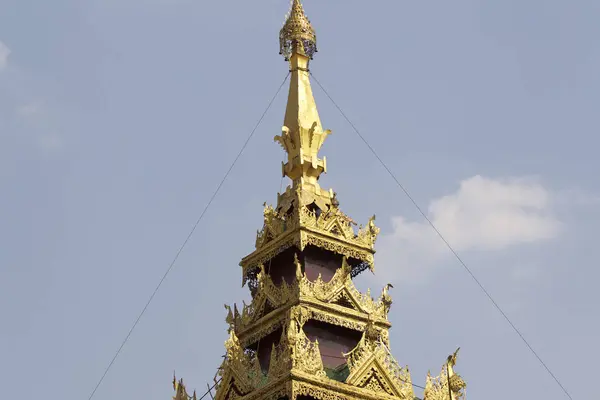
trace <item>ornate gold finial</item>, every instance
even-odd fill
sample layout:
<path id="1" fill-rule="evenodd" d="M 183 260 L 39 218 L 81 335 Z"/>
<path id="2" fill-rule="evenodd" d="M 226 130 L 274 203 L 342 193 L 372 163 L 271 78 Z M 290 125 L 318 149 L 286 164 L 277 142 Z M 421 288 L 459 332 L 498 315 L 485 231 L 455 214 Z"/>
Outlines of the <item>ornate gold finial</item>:
<path id="1" fill-rule="evenodd" d="M 190 396 L 187 392 L 186 388 L 184 384 L 183 379 L 177 380 L 174 371 L 173 382 L 173 387 L 175 391 L 175 396 L 171 399 L 176 400 L 196 400 L 196 393 L 194 390 L 193 396 Z"/>
<path id="2" fill-rule="evenodd" d="M 317 181 L 320 175 L 326 172 L 326 158 L 318 158 L 318 153 L 325 140 L 331 131 L 323 130 L 310 84 L 309 63 L 317 49 L 315 32 L 304 12 L 303 7 L 299 0 L 292 0 L 291 8 L 283 27 L 280 32 L 280 52 L 289 63 L 290 69 L 290 87 L 282 134 L 274 137 L 286 151 L 288 160 L 282 167 L 282 173 L 291 179 L 298 198 L 298 205 L 308 205 L 314 202 L 323 212 L 331 203 L 332 192 L 321 189 Z M 286 198 L 289 203 L 291 198 L 296 195 L 287 189 L 281 198 Z"/>
<path id="3" fill-rule="evenodd" d="M 393 303 L 392 298 L 389 293 L 389 289 L 394 287 L 393 286 L 390 282 L 383 287 L 382 293 L 380 297 L 380 300 L 384 306 L 386 316 L 389 312 L 392 304 Z"/>
<path id="4" fill-rule="evenodd" d="M 291 55 L 296 52 L 306 56 L 312 59 L 317 50 L 316 35 L 312 26 L 305 14 L 300 0 L 292 0 L 291 7 L 283 27 L 280 32 L 280 52 L 284 57 L 287 62 L 290 59 Z"/>
<path id="5" fill-rule="evenodd" d="M 460 375 L 455 372 L 454 368 L 460 348 L 450 355 L 449 355 L 440 375 L 433 379 L 430 374 L 428 374 L 424 396 L 424 400 L 460 400 L 465 398 L 465 394 L 466 384 Z"/>

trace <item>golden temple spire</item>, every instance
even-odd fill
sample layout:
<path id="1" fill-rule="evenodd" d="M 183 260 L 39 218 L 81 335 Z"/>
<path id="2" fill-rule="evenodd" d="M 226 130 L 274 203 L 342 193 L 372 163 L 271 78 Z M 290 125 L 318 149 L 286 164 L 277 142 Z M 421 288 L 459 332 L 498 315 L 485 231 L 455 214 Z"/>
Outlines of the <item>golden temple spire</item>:
<path id="1" fill-rule="evenodd" d="M 209 395 L 216 400 L 249 399 L 367 399 L 416 400 L 409 368 L 400 365 L 390 351 L 389 315 L 392 302 L 390 294 L 391 284 L 385 285 L 378 299 L 372 298 L 370 289 L 363 293 L 354 286 L 353 278 L 366 269 L 374 269 L 374 246 L 380 231 L 373 216 L 365 226 L 355 230 L 356 223 L 339 208 L 339 203 L 333 191 L 320 189 L 318 178 L 326 169 L 326 160 L 318 158 L 318 152 L 330 132 L 323 130 L 310 84 L 309 62 L 316 51 L 316 36 L 299 0 L 292 0 L 290 12 L 280 33 L 281 53 L 290 66 L 291 81 L 282 134 L 275 137 L 287 153 L 287 160 L 283 164 L 283 175 L 293 180 L 283 193 L 278 193 L 277 207 L 264 204 L 262 229 L 257 231 L 254 250 L 241 260 L 242 285 L 249 284 L 251 303 L 242 302 L 242 307 L 225 305 L 229 337 L 225 343 L 226 353 L 215 377 L 214 398 L 210 388 L 200 399 Z M 463 391 L 465 384 L 455 371 L 456 353 L 448 357 L 438 378 L 427 377 L 424 400 L 464 400 Z M 195 394 L 189 397 L 183 382 L 174 378 L 175 400 L 197 400 Z M 320 343 L 324 345 L 329 354 L 321 353 Z M 333 331 L 338 340 L 331 340 Z"/>
<path id="2" fill-rule="evenodd" d="M 287 153 L 288 157 L 287 163 L 283 164 L 283 175 L 289 177 L 293 182 L 293 188 L 302 193 L 306 200 L 312 199 L 321 207 L 330 204 L 334 193 L 321 189 L 317 182 L 321 173 L 326 172 L 326 158 L 318 159 L 318 152 L 326 137 L 332 132 L 323 130 L 310 84 L 309 73 L 309 62 L 317 50 L 315 32 L 304 12 L 303 7 L 299 0 L 293 0 L 284 25 L 280 32 L 280 52 L 289 63 L 291 76 L 289 92 L 282 135 L 275 137 Z"/>

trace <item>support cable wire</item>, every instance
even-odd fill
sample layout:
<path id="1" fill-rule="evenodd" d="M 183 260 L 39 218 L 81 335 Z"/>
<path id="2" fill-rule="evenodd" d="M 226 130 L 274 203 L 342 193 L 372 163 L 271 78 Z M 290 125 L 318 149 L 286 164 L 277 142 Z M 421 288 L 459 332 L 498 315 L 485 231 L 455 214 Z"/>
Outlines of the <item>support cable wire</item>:
<path id="1" fill-rule="evenodd" d="M 214 384 L 211 388 L 210 386 L 206 393 L 205 393 L 197 400 L 201 400 L 203 399 L 216 387 L 221 380 L 221 378 L 219 378 Z M 211 396 L 212 398 L 212 393 Z"/>
<path id="2" fill-rule="evenodd" d="M 488 292 L 462 259 L 445 238 L 418 204 L 403 185 L 399 181 L 394 174 L 375 151 L 369 143 L 350 120 L 317 79 L 312 72 L 310 74 L 317 84 L 360 138 L 365 144 L 392 178 L 439 237 L 454 256 L 480 288 L 513 329 L 550 375 L 556 382 L 569 399 L 573 400 L 573 398 L 562 384 L 525 338 L 523 335 Z"/>
<path id="3" fill-rule="evenodd" d="M 287 80 L 290 73 L 288 72 L 283 81 L 270 101 L 267 107 L 261 116 L 232 163 L 202 212 L 181 246 L 164 274 L 148 300 L 146 304 L 134 322 L 128 333 L 101 377 L 88 399 L 91 400 L 102 383 L 107 374 L 117 358 L 152 301 L 166 278 L 173 268 L 177 260 L 185 247 L 188 243 L 196 229 L 214 200 L 251 139 L 267 113 L 271 107 L 275 99 Z"/>
<path id="4" fill-rule="evenodd" d="M 212 394 L 212 389 L 208 383 L 207 384 L 207 393 L 210 394 L 211 399 L 214 400 L 214 396 Z M 204 397 L 207 395 L 205 394 L 202 396 Z"/>

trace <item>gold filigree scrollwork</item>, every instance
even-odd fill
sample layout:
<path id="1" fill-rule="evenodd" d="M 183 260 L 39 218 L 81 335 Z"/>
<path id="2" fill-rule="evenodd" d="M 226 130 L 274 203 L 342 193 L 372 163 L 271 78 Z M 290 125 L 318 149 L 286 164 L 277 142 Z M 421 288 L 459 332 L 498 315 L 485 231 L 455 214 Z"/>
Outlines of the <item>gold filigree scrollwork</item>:
<path id="1" fill-rule="evenodd" d="M 342 299 L 353 309 L 362 314 L 367 314 L 378 320 L 387 321 L 387 315 L 392 302 L 389 290 L 392 286 L 387 284 L 378 300 L 371 298 L 370 291 L 363 295 L 355 286 L 351 277 L 351 267 L 344 256 L 342 264 L 329 282 L 324 282 L 320 276 L 314 281 L 310 281 L 302 271 L 302 267 L 296 254 L 294 262 L 296 266 L 296 280 L 289 285 L 285 280 L 277 286 L 264 271 L 264 267 L 260 266 L 257 278 L 257 293 L 249 305 L 244 303 L 240 314 L 235 304 L 233 313 L 227 305 L 228 314 L 226 320 L 229 325 L 235 327 L 237 333 L 243 331 L 267 314 L 267 305 L 272 309 L 278 309 L 294 304 L 301 298 L 308 300 L 331 304 L 335 304 Z M 321 315 L 314 318 L 356 330 L 362 330 L 365 324 L 352 321 L 340 322 L 347 317 L 332 315 L 328 317 Z M 246 337 L 243 342 L 248 343 Z"/>
<path id="2" fill-rule="evenodd" d="M 466 388 L 466 384 L 460 376 L 454 372 L 454 368 L 459 350 L 458 348 L 453 354 L 449 356 L 441 371 L 440 375 L 434 378 L 428 372 L 424 394 L 424 400 L 459 400 L 464 399 L 464 389 Z"/>
<path id="3" fill-rule="evenodd" d="M 346 245 L 324 237 L 320 237 L 310 234 L 305 234 L 302 238 L 302 244 L 303 248 L 307 245 L 312 245 L 347 257 L 352 258 L 366 262 L 371 270 L 374 271 L 374 259 L 373 254 L 365 250 L 362 250 L 354 246 Z"/>
<path id="4" fill-rule="evenodd" d="M 270 357 L 269 370 L 268 375 L 270 380 L 275 380 L 289 372 L 291 369 L 291 359 L 289 355 L 289 351 L 287 347 L 287 342 L 285 339 L 285 332 L 284 332 L 280 341 L 279 345 L 273 344 Z"/>
<path id="5" fill-rule="evenodd" d="M 257 396 L 253 396 L 252 399 L 261 400 L 279 400 L 283 398 L 289 398 L 290 389 L 286 386 L 282 387 L 279 387 L 273 390 L 269 390 L 269 391 L 265 393 L 259 394 Z"/>
<path id="6" fill-rule="evenodd" d="M 218 372 L 221 378 L 221 384 L 217 386 L 217 398 L 224 396 L 223 392 L 231 385 L 226 382 L 233 379 L 236 387 L 240 389 L 243 393 L 248 393 L 263 386 L 266 382 L 266 378 L 261 369 L 257 353 L 246 351 L 241 345 L 234 331 L 231 329 L 229 339 L 225 342 L 226 352 L 225 358 Z"/>
<path id="7" fill-rule="evenodd" d="M 305 334 L 302 327 L 310 315 L 308 310 L 299 307 L 291 309 L 291 316 L 288 322 L 287 329 L 282 332 L 282 336 L 279 344 L 272 346 L 268 377 L 269 381 L 273 381 L 291 371 L 298 371 L 319 377 L 326 377 L 319 349 L 318 342 L 312 342 Z"/>
<path id="8" fill-rule="evenodd" d="M 331 313 L 326 312 L 314 311 L 312 319 L 317 321 L 324 322 L 333 325 L 361 332 L 364 328 L 365 324 L 342 316 L 337 316 Z"/>
<path id="9" fill-rule="evenodd" d="M 265 203 L 263 213 L 264 218 L 263 229 L 257 232 L 256 243 L 255 245 L 257 249 L 280 235 L 286 231 L 286 221 L 283 216 L 278 213 L 273 207 Z"/>
<path id="10" fill-rule="evenodd" d="M 290 400 L 296 400 L 300 396 L 305 396 L 313 399 L 324 400 L 348 400 L 351 398 L 346 395 L 341 393 L 336 393 L 330 390 L 327 390 L 321 387 L 298 381 L 294 381 L 292 390 L 293 394 Z M 353 400 L 355 397 L 352 397 Z"/>
<path id="11" fill-rule="evenodd" d="M 355 233 L 353 226 L 357 224 L 336 206 L 332 205 L 328 210 L 319 214 L 305 206 L 299 209 L 300 226 L 311 228 L 324 235 L 332 236 L 363 248 L 373 249 L 377 237 L 380 231 L 374 224 L 374 217 L 371 218 L 366 228 L 360 228 L 358 234 Z"/>
<path id="12" fill-rule="evenodd" d="M 375 220 L 375 214 L 369 220 L 367 226 L 364 228 L 360 227 L 358 234 L 358 240 L 365 244 L 369 247 L 373 248 L 377 238 L 380 232 L 380 228 L 376 227 L 374 222 Z"/>
<path id="13" fill-rule="evenodd" d="M 405 399 L 413 399 L 414 395 L 410 374 L 407 367 L 401 367 L 393 357 L 381 334 L 381 330 L 377 329 L 372 319 L 370 319 L 366 326 L 365 330 L 361 339 L 357 346 L 350 353 L 344 354 L 347 357 L 350 373 L 346 381 L 348 384 L 373 390 L 379 390 L 383 393 Z"/>
<path id="14" fill-rule="evenodd" d="M 387 314 L 391 305 L 392 301 L 388 291 L 391 285 L 386 285 L 379 299 L 375 300 L 371 297 L 369 293 L 363 295 L 355 286 L 351 277 L 351 268 L 344 257 L 342 261 L 342 266 L 337 270 L 332 278 L 329 282 L 324 282 L 320 276 L 313 282 L 309 281 L 304 274 L 299 283 L 299 291 L 301 296 L 315 299 L 322 302 L 329 303 L 334 303 L 343 298 L 349 303 L 354 306 L 357 311 L 371 315 L 376 318 L 387 320 Z"/>
<path id="15" fill-rule="evenodd" d="M 238 330 L 242 330 L 257 320 L 265 315 L 265 310 L 268 304 L 274 309 L 282 307 L 298 299 L 299 293 L 299 289 L 297 284 L 289 284 L 284 281 L 280 284 L 276 285 L 265 271 L 262 263 L 259 267 L 260 271 L 257 276 L 257 292 L 250 305 L 248 305 L 244 302 L 241 315 L 230 316 L 229 311 L 226 321 L 233 324 Z"/>
<path id="16" fill-rule="evenodd" d="M 262 230 L 257 232 L 256 249 L 259 249 L 284 233 L 299 227 L 309 228 L 321 234 L 334 237 L 341 240 L 346 241 L 350 244 L 372 250 L 380 229 L 374 225 L 374 217 L 371 218 L 365 228 L 360 228 L 357 235 L 352 226 L 357 224 L 348 216 L 341 211 L 337 206 L 331 205 L 328 210 L 319 213 L 310 209 L 305 205 L 298 207 L 297 211 L 290 214 L 282 214 L 269 205 L 265 205 L 264 212 L 264 222 Z"/>
<path id="17" fill-rule="evenodd" d="M 381 296 L 376 300 L 371 297 L 370 292 L 363 294 L 355 288 L 351 275 L 351 267 L 344 257 L 340 267 L 329 282 L 324 282 L 321 277 L 312 283 L 302 270 L 302 266 L 296 254 L 294 261 L 296 268 L 296 280 L 290 284 L 284 281 L 279 286 L 274 283 L 261 265 L 257 278 L 257 292 L 250 305 L 244 303 L 240 313 L 235 304 L 233 312 L 229 306 L 225 306 L 228 311 L 226 320 L 231 329 L 235 329 L 236 333 L 241 335 L 243 346 L 247 346 L 279 328 L 284 322 L 281 317 L 270 313 L 270 309 L 280 311 L 301 301 L 312 303 L 325 303 L 338 307 L 342 298 L 344 306 L 349 308 L 350 315 L 341 314 L 335 310 L 319 309 L 313 309 L 313 319 L 358 331 L 364 331 L 365 325 L 360 315 L 369 315 L 380 324 L 386 324 L 391 299 L 389 292 L 390 284 L 383 289 Z M 386 345 L 390 344 L 386 329 L 382 334 L 382 339 Z"/>
<path id="18" fill-rule="evenodd" d="M 303 250 L 307 245 L 313 245 L 360 261 L 367 264 L 373 272 L 374 268 L 373 247 L 380 230 L 374 224 L 374 217 L 370 219 L 367 227 L 361 228 L 356 235 L 353 226 L 357 224 L 334 204 L 324 208 L 328 210 L 318 213 L 305 205 L 317 202 L 318 198 L 308 192 L 291 189 L 282 196 L 299 196 L 294 200 L 286 200 L 295 204 L 291 212 L 286 212 L 282 209 L 275 209 L 271 206 L 264 206 L 264 222 L 262 230 L 257 232 L 256 243 L 256 250 L 242 260 L 241 265 L 243 269 L 243 285 L 250 279 L 259 264 L 266 262 L 292 246 L 296 246 L 299 250 Z"/>
<path id="19" fill-rule="evenodd" d="M 288 327 L 284 341 L 287 345 L 287 352 L 288 350 L 292 369 L 320 377 L 325 377 L 326 374 L 323 368 L 323 364 L 319 348 L 318 341 L 312 342 L 305 334 L 303 328 L 304 325 L 311 315 L 310 311 L 306 308 L 297 306 L 292 308 L 290 314 L 290 318 L 288 322 Z"/>

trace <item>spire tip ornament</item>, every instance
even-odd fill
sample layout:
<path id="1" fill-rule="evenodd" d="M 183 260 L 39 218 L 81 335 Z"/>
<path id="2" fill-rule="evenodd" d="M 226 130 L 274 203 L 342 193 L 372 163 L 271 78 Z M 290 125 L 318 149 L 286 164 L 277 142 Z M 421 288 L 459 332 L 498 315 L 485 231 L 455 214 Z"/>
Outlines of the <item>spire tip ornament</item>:
<path id="1" fill-rule="evenodd" d="M 316 36 L 315 31 L 305 13 L 300 0 L 292 0 L 290 11 L 287 15 L 286 20 L 280 32 L 280 54 L 283 55 L 285 60 L 288 62 L 292 54 L 297 53 L 304 55 L 312 59 L 317 50 Z"/>

